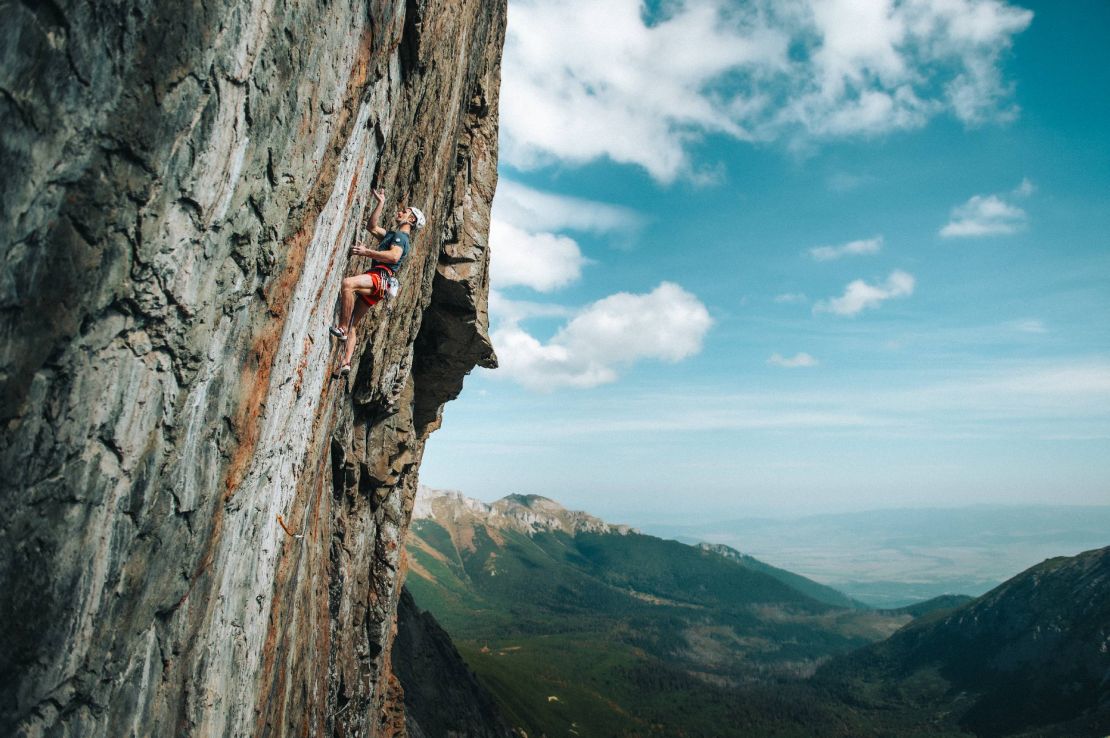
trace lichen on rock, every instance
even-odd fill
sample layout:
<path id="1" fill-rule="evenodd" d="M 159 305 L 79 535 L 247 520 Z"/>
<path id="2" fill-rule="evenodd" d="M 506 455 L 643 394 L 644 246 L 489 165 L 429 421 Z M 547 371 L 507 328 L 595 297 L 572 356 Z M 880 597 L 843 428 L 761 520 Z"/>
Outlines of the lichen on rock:
<path id="1" fill-rule="evenodd" d="M 496 183 L 497 90 L 506 11 L 503 0 L 352 0 L 346 3 L 258 0 L 187 4 L 155 0 L 84 4 L 60 1 L 6 5 L 0 36 L 0 409 L 5 428 L 0 444 L 0 619 L 0 732 L 33 735 L 379 735 L 388 721 L 389 648 L 400 585 L 400 543 L 408 524 L 424 443 L 473 365 L 495 365 L 486 325 L 489 209 Z M 422 207 L 430 222 L 416 237 L 398 298 L 366 316 L 356 368 L 348 381 L 334 378 L 337 346 L 327 333 L 342 277 L 367 266 L 347 255 L 352 243 L 366 241 L 365 220 L 371 187 Z"/>

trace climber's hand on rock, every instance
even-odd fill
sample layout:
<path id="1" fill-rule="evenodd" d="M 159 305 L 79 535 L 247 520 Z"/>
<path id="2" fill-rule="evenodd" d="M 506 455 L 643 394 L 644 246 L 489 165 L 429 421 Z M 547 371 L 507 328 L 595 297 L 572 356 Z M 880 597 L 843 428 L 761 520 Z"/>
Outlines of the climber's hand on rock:
<path id="1" fill-rule="evenodd" d="M 370 255 L 372 250 L 363 246 L 356 245 L 351 249 L 351 253 L 356 256 L 366 256 Z"/>
<path id="2" fill-rule="evenodd" d="M 385 196 L 384 189 L 377 189 L 372 191 L 373 195 L 379 203 L 384 204 Z"/>

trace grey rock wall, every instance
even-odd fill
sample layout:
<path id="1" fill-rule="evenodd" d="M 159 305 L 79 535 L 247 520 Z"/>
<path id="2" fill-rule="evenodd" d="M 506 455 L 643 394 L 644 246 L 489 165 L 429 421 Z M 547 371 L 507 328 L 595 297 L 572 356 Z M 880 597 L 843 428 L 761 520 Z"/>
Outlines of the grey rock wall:
<path id="1" fill-rule="evenodd" d="M 496 179 L 497 94 L 505 0 L 279 0 L 71 2 L 0 2 L 0 421 L 0 734 L 100 736 L 391 735 L 404 733 L 388 656 L 399 589 L 400 540 L 407 528 L 424 442 L 473 365 L 495 362 L 486 330 L 488 216 Z M 348 381 L 332 377 L 339 347 L 327 335 L 341 278 L 367 266 L 347 253 L 364 232 L 370 187 L 385 187 L 391 202 L 419 204 L 430 217 L 402 274 L 402 294 L 364 320 L 358 366 Z"/>
<path id="2" fill-rule="evenodd" d="M 410 593 L 405 588 L 399 601 L 397 619 L 397 633 L 392 646 L 392 659 L 397 676 L 404 689 L 406 725 L 409 738 L 438 738 L 448 736 L 463 738 L 513 738 L 519 734 L 510 728 L 501 715 L 494 698 L 482 685 L 458 652 L 448 635 L 430 613 L 419 609 Z"/>

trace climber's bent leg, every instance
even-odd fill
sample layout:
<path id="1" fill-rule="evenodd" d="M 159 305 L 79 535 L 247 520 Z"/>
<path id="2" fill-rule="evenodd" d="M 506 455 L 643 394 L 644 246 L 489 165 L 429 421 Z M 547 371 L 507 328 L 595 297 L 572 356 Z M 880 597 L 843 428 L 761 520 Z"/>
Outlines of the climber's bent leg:
<path id="1" fill-rule="evenodd" d="M 342 283 L 340 315 L 337 323 L 338 333 L 347 331 L 354 319 L 353 314 L 356 303 L 356 295 L 360 293 L 373 293 L 377 288 L 376 278 L 370 274 L 361 274 L 345 278 Z M 334 329 L 332 333 L 337 333 Z"/>
<path id="2" fill-rule="evenodd" d="M 356 327 L 358 323 L 368 311 L 370 307 L 364 299 L 359 299 L 354 306 L 350 320 L 346 327 L 346 333 L 347 337 L 345 351 L 342 366 L 349 368 L 353 357 L 357 340 L 356 335 Z"/>

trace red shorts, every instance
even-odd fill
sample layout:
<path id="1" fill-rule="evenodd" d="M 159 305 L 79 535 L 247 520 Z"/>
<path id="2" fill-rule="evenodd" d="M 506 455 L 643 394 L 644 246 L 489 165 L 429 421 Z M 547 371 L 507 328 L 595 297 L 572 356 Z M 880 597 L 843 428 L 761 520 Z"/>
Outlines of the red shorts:
<path id="1" fill-rule="evenodd" d="M 386 280 L 391 274 L 385 269 L 376 266 L 364 273 L 371 275 L 373 282 L 373 287 L 371 292 L 362 292 L 358 293 L 360 298 L 368 307 L 372 307 L 384 297 L 386 286 Z"/>

